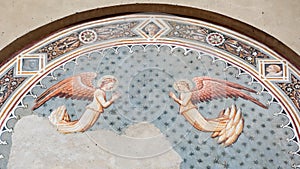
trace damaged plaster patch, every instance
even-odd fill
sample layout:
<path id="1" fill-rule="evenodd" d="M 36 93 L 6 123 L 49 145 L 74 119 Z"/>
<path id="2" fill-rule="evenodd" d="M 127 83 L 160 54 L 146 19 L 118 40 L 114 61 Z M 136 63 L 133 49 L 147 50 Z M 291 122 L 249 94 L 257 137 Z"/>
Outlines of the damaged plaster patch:
<path id="1" fill-rule="evenodd" d="M 141 168 L 148 169 L 175 169 L 180 168 L 180 164 L 182 160 L 180 156 L 174 151 L 169 143 L 154 125 L 147 123 L 141 123 L 130 126 L 126 131 L 124 135 L 118 135 L 110 131 L 104 130 L 90 131 L 83 133 L 68 134 L 64 135 L 56 131 L 55 127 L 51 126 L 48 120 L 34 115 L 23 118 L 17 123 L 12 137 L 13 142 L 8 164 L 8 168 L 12 168 L 16 169 L 23 168 L 40 169 L 38 168 L 49 169 L 55 168 L 58 169 L 94 168 L 109 169 L 127 169 L 125 168 L 137 169 Z"/>

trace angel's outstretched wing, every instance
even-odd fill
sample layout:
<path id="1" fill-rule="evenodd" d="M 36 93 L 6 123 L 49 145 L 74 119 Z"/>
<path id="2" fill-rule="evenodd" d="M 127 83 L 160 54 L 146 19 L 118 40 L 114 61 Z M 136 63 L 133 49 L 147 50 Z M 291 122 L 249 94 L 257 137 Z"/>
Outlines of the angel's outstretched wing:
<path id="1" fill-rule="evenodd" d="M 94 93 L 96 89 L 93 85 L 92 82 L 98 74 L 94 72 L 85 72 L 65 79 L 57 83 L 48 89 L 39 96 L 35 101 L 36 104 L 32 107 L 32 110 L 35 110 L 46 102 L 53 97 L 61 97 L 75 99 L 80 100 L 78 99 L 89 100 L 93 100 Z"/>
<path id="2" fill-rule="evenodd" d="M 247 100 L 251 101 L 260 106 L 266 109 L 267 109 L 267 107 L 256 99 L 251 96 L 246 94 L 239 90 L 245 90 L 251 92 L 256 93 L 256 91 L 238 84 L 223 80 L 216 79 L 208 77 L 196 77 L 192 79 L 194 81 L 196 85 L 194 89 L 192 91 L 192 99 L 193 103 L 195 103 L 212 100 L 213 99 L 221 98 L 225 97 L 226 98 L 230 97 L 231 98 L 236 97 L 240 97 Z"/>

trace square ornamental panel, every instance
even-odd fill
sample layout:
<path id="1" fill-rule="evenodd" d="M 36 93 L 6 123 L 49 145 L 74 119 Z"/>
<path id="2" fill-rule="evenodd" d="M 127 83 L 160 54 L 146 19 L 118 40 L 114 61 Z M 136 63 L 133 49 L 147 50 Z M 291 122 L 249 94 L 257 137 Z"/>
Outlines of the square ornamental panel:
<path id="1" fill-rule="evenodd" d="M 16 67 L 16 74 L 17 76 L 28 75 L 34 75 L 40 72 L 42 73 L 45 68 L 46 63 L 46 59 L 47 55 L 45 54 L 34 54 L 30 55 L 20 55 L 16 58 L 18 59 Z"/>

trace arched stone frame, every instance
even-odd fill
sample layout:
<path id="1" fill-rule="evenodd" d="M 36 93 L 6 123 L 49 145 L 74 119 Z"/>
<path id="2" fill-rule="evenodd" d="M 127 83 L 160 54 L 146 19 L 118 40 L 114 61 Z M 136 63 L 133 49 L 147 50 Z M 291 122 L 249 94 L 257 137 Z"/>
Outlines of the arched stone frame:
<path id="1" fill-rule="evenodd" d="M 2 50 L 0 54 L 8 57 L 2 60 L 2 65 L 1 72 L 5 72 L 9 68 L 5 65 L 10 65 L 10 62 L 16 62 L 21 51 L 24 57 L 28 56 L 23 52 L 31 49 L 32 44 L 42 41 L 49 36 L 49 34 L 55 35 L 60 32 L 63 32 L 62 28 L 70 27 L 71 28 L 81 23 L 98 19 L 109 18 L 115 16 L 121 16 L 125 14 L 144 12 L 154 12 L 170 14 L 177 16 L 182 16 L 188 18 L 199 20 L 224 27 L 256 40 L 259 43 L 267 46 L 266 49 L 273 55 L 279 58 L 284 56 L 285 61 L 284 65 L 288 65 L 289 72 L 287 74 L 291 72 L 299 76 L 299 56 L 279 41 L 263 32 L 248 25 L 227 17 L 214 13 L 194 8 L 157 4 L 158 5 L 148 4 L 139 4 L 135 5 L 129 5 L 117 6 L 93 10 L 76 14 L 42 27 L 24 36 Z M 298 132 L 299 124 L 299 117 L 297 117 L 297 111 L 294 106 L 295 117 L 290 118 L 295 121 L 291 125 L 296 132 L 295 140 L 299 145 L 299 130 Z M 22 84 L 24 77 L 17 77 L 18 83 Z M 288 81 L 292 79 L 283 79 L 283 83 L 289 85 Z M 37 55 L 30 58 L 34 58 L 42 60 L 41 56 Z M 2 121 L 3 122 L 7 120 L 10 115 L 6 114 L 7 119 Z M 288 111 L 294 109 L 290 107 Z M 290 74 L 286 76 L 290 78 Z M 0 124 L 3 128 L 3 123 Z M 45 64 L 47 62 L 40 62 Z M 289 102 L 290 105 L 293 102 Z M 42 67 L 46 65 L 41 65 Z M 70 60 L 68 59 L 64 61 Z M 35 82 L 31 84 L 37 83 Z"/>
<path id="2" fill-rule="evenodd" d="M 0 61 L 2 64 L 10 58 L 15 53 L 28 46 L 28 42 L 32 43 L 36 41 L 40 40 L 46 36 L 66 27 L 98 18 L 98 19 L 125 14 L 135 13 L 142 12 L 158 12 L 177 15 L 201 20 L 216 24 L 238 32 L 249 37 L 254 39 L 264 44 L 272 49 L 288 60 L 294 65 L 299 68 L 300 61 L 299 56 L 292 50 L 281 42 L 275 38 L 260 30 L 252 26 L 226 16 L 209 11 L 204 10 L 195 8 L 175 5 L 159 4 L 130 4 L 128 5 L 123 5 L 100 8 L 78 13 L 71 15 L 50 23 L 39 28 L 17 39 L 9 45 L 0 51 L 0 56 L 2 56 Z"/>

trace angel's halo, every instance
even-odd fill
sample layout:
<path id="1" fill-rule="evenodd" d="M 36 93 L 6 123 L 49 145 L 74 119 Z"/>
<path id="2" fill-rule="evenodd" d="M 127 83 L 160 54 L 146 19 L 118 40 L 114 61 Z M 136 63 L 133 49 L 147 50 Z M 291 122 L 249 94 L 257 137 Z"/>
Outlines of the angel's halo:
<path id="1" fill-rule="evenodd" d="M 190 91 L 191 89 L 193 86 L 193 85 L 190 80 L 184 79 L 179 79 L 181 80 L 176 80 L 178 81 L 174 82 L 173 87 L 176 91 L 181 91 L 183 90 L 179 89 L 179 85 L 186 85 Z"/>
<path id="2" fill-rule="evenodd" d="M 112 91 L 116 89 L 118 85 L 119 82 L 118 81 L 116 77 L 111 75 L 104 75 L 106 76 L 102 76 L 97 82 L 97 86 L 99 87 L 103 85 L 104 82 L 104 85 L 110 83 L 112 83 L 113 81 L 114 84 L 112 88 L 105 91 Z"/>

